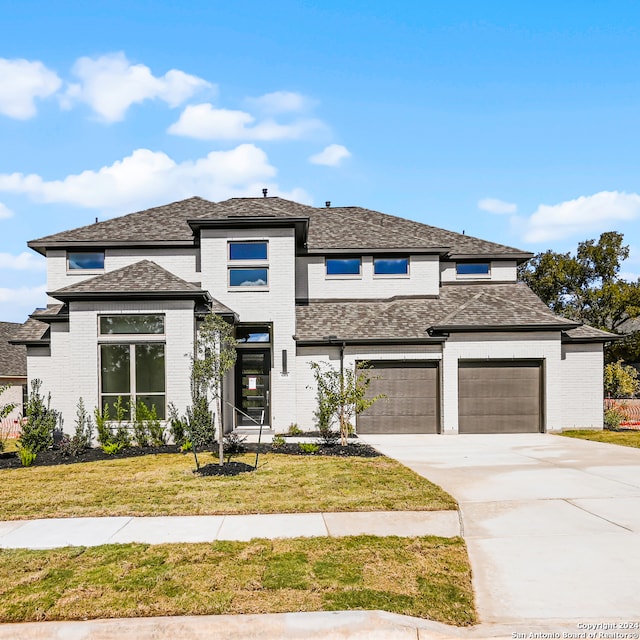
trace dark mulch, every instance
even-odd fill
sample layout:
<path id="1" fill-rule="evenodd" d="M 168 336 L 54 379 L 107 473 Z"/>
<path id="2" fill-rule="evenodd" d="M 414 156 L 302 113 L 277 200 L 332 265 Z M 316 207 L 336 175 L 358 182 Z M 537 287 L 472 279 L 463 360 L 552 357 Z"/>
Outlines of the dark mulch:
<path id="1" fill-rule="evenodd" d="M 240 462 L 226 462 L 222 467 L 218 464 L 208 464 L 193 472 L 201 476 L 235 476 L 243 473 L 255 471 L 253 466 Z"/>
<path id="2" fill-rule="evenodd" d="M 53 466 L 142 456 L 147 455 L 180 453 L 180 448 L 175 445 L 138 448 L 134 447 L 126 448 L 115 454 L 107 454 L 100 448 L 93 448 L 85 451 L 77 457 L 69 456 L 65 457 L 57 450 L 50 450 L 38 453 L 33 466 Z M 377 457 L 381 454 L 368 445 L 359 443 L 351 443 L 346 446 L 336 445 L 320 445 L 317 452 L 305 452 L 301 450 L 297 443 L 286 443 L 275 449 L 268 443 L 257 444 L 253 443 L 246 443 L 242 446 L 246 452 L 253 453 L 258 452 L 258 445 L 260 454 L 271 453 L 294 455 L 319 456 L 360 457 Z M 17 452 L 0 453 L 0 469 L 18 468 L 22 466 Z M 242 471 L 230 471 L 228 472 L 207 472 L 202 475 L 236 475 Z M 243 463 L 230 462 L 224 465 L 223 469 L 229 465 L 242 465 L 254 469 Z M 217 454 L 217 447 L 213 446 L 210 450 Z M 214 467 L 219 469 L 219 465 L 206 465 Z M 183 455 L 192 455 L 190 452 Z"/>
<path id="3" fill-rule="evenodd" d="M 314 438 L 321 438 L 322 436 L 321 431 L 303 431 L 303 432 L 296 434 L 287 433 L 279 434 L 285 438 L 301 437 Z M 348 437 L 351 439 L 355 439 L 358 437 L 357 434 L 353 433 Z M 339 438 L 339 431 L 338 433 L 338 440 Z"/>

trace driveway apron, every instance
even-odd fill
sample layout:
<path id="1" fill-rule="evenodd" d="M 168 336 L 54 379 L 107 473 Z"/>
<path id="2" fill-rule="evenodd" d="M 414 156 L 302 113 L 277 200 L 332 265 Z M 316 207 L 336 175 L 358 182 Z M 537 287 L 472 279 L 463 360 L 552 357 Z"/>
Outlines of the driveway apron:
<path id="1" fill-rule="evenodd" d="M 364 441 L 439 485 L 459 502 L 463 531 L 471 561 L 476 602 L 481 622 L 501 623 L 552 620 L 640 622 L 640 449 L 572 439 L 550 434 L 501 434 L 497 435 L 375 435 L 361 437 Z"/>

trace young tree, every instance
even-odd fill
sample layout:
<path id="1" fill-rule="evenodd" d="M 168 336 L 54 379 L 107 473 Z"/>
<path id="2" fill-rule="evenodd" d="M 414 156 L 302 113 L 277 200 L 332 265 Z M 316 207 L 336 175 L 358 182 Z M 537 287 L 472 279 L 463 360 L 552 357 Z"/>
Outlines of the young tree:
<path id="1" fill-rule="evenodd" d="M 54 432 L 60 417 L 60 413 L 50 407 L 51 396 L 49 392 L 46 400 L 40 393 L 42 381 L 34 378 L 31 382 L 31 390 L 29 394 L 25 412 L 27 418 L 18 441 L 20 447 L 35 453 L 46 450 L 53 445 Z"/>
<path id="2" fill-rule="evenodd" d="M 370 366 L 365 362 L 359 362 L 354 369 L 348 368 L 337 370 L 327 363 L 311 362 L 311 366 L 318 390 L 319 408 L 316 414 L 329 415 L 338 423 L 342 446 L 346 445 L 353 417 L 359 414 L 371 406 L 385 395 L 381 394 L 373 397 L 365 397 L 373 378 L 368 373 Z"/>
<path id="3" fill-rule="evenodd" d="M 638 373 L 634 367 L 628 366 L 624 366 L 621 361 L 607 364 L 604 369 L 604 388 L 605 392 L 608 397 L 619 398 L 634 396 L 640 389 L 640 382 L 638 379 Z"/>
<path id="4" fill-rule="evenodd" d="M 196 447 L 211 442 L 217 433 L 219 452 L 219 465 L 224 465 L 224 454 L 222 412 L 222 382 L 225 375 L 236 363 L 236 342 L 232 325 L 216 314 L 208 313 L 198 329 L 195 348 L 191 361 L 191 385 L 192 405 L 188 411 L 189 433 L 198 467 Z M 211 402 L 214 406 L 212 411 Z"/>

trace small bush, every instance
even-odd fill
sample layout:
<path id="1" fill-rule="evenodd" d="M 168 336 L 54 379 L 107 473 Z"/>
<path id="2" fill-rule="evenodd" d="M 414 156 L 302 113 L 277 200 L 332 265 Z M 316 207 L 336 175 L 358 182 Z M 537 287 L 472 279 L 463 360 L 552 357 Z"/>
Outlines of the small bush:
<path id="1" fill-rule="evenodd" d="M 246 452 L 247 448 L 244 443 L 247 439 L 247 436 L 242 436 L 234 432 L 224 435 L 224 448 L 225 452 L 229 455 L 237 455 Z"/>
<path id="2" fill-rule="evenodd" d="M 123 449 L 123 445 L 118 442 L 112 442 L 101 447 L 106 454 L 111 455 L 117 454 L 119 452 Z"/>
<path id="3" fill-rule="evenodd" d="M 605 429 L 614 430 L 618 429 L 620 425 L 626 418 L 625 414 L 620 408 L 616 407 L 612 407 L 604 412 L 604 425 Z"/>
<path id="4" fill-rule="evenodd" d="M 21 463 L 24 467 L 28 467 L 32 465 L 36 460 L 37 454 L 30 449 L 26 447 L 20 447 L 18 451 L 19 456 Z"/>
<path id="5" fill-rule="evenodd" d="M 131 446 L 131 437 L 127 425 L 123 422 L 131 413 L 131 408 L 130 403 L 125 403 L 119 395 L 116 402 L 114 405 L 116 426 L 115 427 L 115 432 L 113 437 L 113 441 L 121 445 L 121 448 L 126 448 Z"/>
<path id="6" fill-rule="evenodd" d="M 46 400 L 40 395 L 41 382 L 38 378 L 31 381 L 31 388 L 26 407 L 26 421 L 22 428 L 22 432 L 18 441 L 21 447 L 36 453 L 51 448 L 54 440 L 54 431 L 58 423 L 60 414 L 50 407 L 50 393 Z"/>
<path id="7" fill-rule="evenodd" d="M 292 436 L 298 436 L 302 434 L 303 433 L 302 429 L 300 429 L 296 423 L 291 423 L 289 426 L 288 430 L 288 434 Z"/>
<path id="8" fill-rule="evenodd" d="M 273 450 L 277 450 L 283 448 L 286 443 L 286 442 L 285 438 L 281 435 L 274 435 L 272 441 L 271 445 Z"/>
<path id="9" fill-rule="evenodd" d="M 180 449 L 183 452 L 190 452 L 194 449 L 193 448 L 192 442 L 188 440 L 183 440 L 185 441 L 181 444 Z"/>
<path id="10" fill-rule="evenodd" d="M 320 445 L 313 443 L 299 443 L 298 445 L 300 450 L 304 453 L 315 453 L 320 450 Z"/>
<path id="11" fill-rule="evenodd" d="M 101 412 L 97 406 L 94 410 L 94 415 L 97 431 L 97 437 L 99 444 L 103 447 L 112 443 L 114 435 L 109 423 L 110 418 L 108 405 L 107 404 Z"/>
<path id="12" fill-rule="evenodd" d="M 148 409 L 144 402 L 140 401 L 136 403 L 134 411 L 133 428 L 133 439 L 135 444 L 139 447 L 143 448 L 149 446 L 149 434 L 147 425 L 148 419 Z"/>
<path id="13" fill-rule="evenodd" d="M 152 406 L 148 413 L 148 421 L 147 423 L 150 440 L 154 446 L 162 446 L 166 444 L 166 436 L 165 429 L 158 418 L 155 405 Z"/>
<path id="14" fill-rule="evenodd" d="M 186 431 L 187 427 L 186 418 L 179 415 L 177 408 L 173 403 L 170 403 L 168 407 L 169 411 L 169 423 L 170 421 L 169 431 L 173 441 L 176 445 L 181 447 L 186 441 Z"/>

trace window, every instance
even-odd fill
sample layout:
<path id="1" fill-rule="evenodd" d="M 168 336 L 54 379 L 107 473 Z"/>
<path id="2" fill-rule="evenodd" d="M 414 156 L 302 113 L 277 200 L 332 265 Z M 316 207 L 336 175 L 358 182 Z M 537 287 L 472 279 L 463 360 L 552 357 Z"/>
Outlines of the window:
<path id="1" fill-rule="evenodd" d="M 456 263 L 456 272 L 457 276 L 488 276 L 490 273 L 490 264 L 486 261 L 481 263 Z"/>
<path id="2" fill-rule="evenodd" d="M 128 421 L 131 417 L 130 407 L 142 401 L 150 409 L 154 406 L 159 419 L 165 419 L 165 343 L 109 344 L 100 344 L 101 396 L 102 411 L 108 408 L 110 419 L 116 418 L 115 406 L 119 396 L 126 409 L 124 419 Z"/>
<path id="3" fill-rule="evenodd" d="M 233 288 L 240 287 L 268 287 L 268 268 L 229 268 L 229 286 Z"/>
<path id="4" fill-rule="evenodd" d="M 150 409 L 154 407 L 159 418 L 164 419 L 166 414 L 165 379 L 165 345 L 162 338 L 165 332 L 165 316 L 161 314 L 133 314 L 131 315 L 107 315 L 99 317 L 98 330 L 102 340 L 99 346 L 100 358 L 100 405 L 104 411 L 108 407 L 110 419 L 116 419 L 115 405 L 120 397 L 125 409 L 124 419 L 128 421 L 131 417 L 130 407 L 142 401 Z M 122 336 L 143 336 L 147 336 L 146 342 L 122 342 Z"/>
<path id="5" fill-rule="evenodd" d="M 266 325 L 256 325 L 252 326 L 240 325 L 236 329 L 236 340 L 238 344 L 253 343 L 270 343 L 270 327 Z"/>
<path id="6" fill-rule="evenodd" d="M 253 241 L 249 242 L 229 242 L 228 246 L 229 250 L 229 261 L 253 261 L 257 260 L 266 261 L 268 257 L 268 243 L 265 241 Z"/>
<path id="7" fill-rule="evenodd" d="M 374 275 L 387 276 L 395 276 L 408 275 L 409 271 L 409 258 L 405 257 L 399 258 L 374 258 Z"/>
<path id="8" fill-rule="evenodd" d="M 268 241 L 229 241 L 228 246 L 228 285 L 230 289 L 268 289 Z M 255 263 L 264 263 L 258 265 Z"/>
<path id="9" fill-rule="evenodd" d="M 103 316 L 99 317 L 99 329 L 100 335 L 137 334 L 164 334 L 164 316 L 159 314 L 155 315 L 125 315 Z"/>
<path id="10" fill-rule="evenodd" d="M 361 258 L 350 258 L 342 259 L 326 258 L 326 275 L 331 276 L 359 276 L 361 273 Z"/>
<path id="11" fill-rule="evenodd" d="M 67 268 L 69 271 L 84 270 L 104 270 L 104 262 L 105 256 L 103 251 L 101 252 L 68 252 L 67 257 Z"/>

